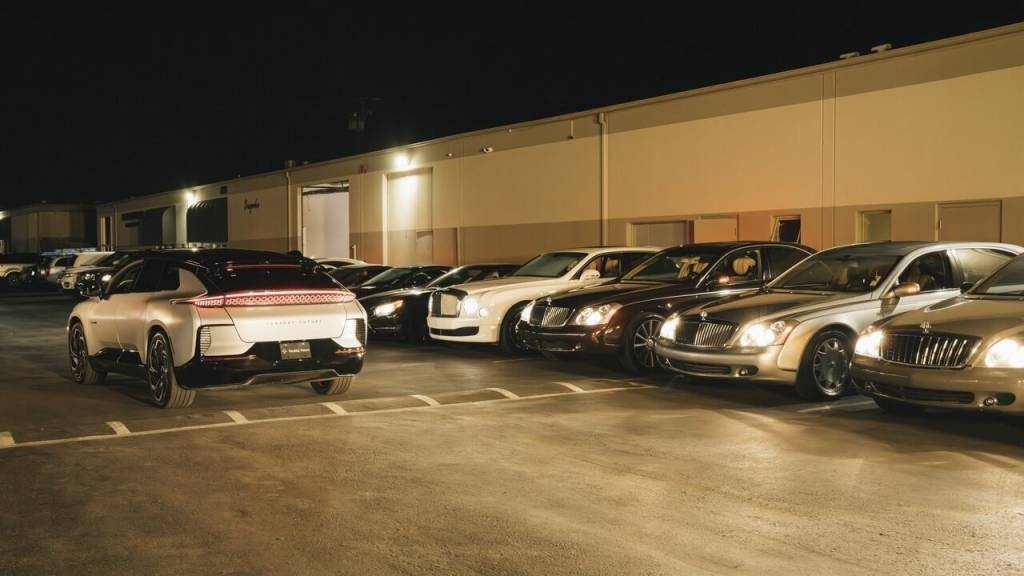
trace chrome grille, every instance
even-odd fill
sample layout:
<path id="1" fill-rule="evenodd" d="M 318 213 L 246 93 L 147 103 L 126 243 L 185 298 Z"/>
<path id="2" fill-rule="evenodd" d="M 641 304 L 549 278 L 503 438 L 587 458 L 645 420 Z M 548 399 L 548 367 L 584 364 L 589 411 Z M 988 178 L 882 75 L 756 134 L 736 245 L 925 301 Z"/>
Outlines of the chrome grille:
<path id="1" fill-rule="evenodd" d="M 696 321 L 684 320 L 676 340 L 680 344 L 697 347 L 708 348 L 720 348 L 725 346 L 735 330 L 736 326 L 730 323 L 714 321 Z"/>
<path id="2" fill-rule="evenodd" d="M 529 320 L 530 325 L 546 327 L 560 327 L 565 325 L 568 320 L 572 309 L 570 308 L 541 305 L 534 305 Z"/>
<path id="3" fill-rule="evenodd" d="M 459 292 L 439 292 L 432 293 L 430 303 L 430 314 L 436 317 L 454 317 L 458 316 L 460 302 L 465 293 Z"/>
<path id="4" fill-rule="evenodd" d="M 974 337 L 954 335 L 913 333 L 886 333 L 882 347 L 882 359 L 889 362 L 914 366 L 937 368 L 961 368 L 965 366 L 978 340 Z"/>

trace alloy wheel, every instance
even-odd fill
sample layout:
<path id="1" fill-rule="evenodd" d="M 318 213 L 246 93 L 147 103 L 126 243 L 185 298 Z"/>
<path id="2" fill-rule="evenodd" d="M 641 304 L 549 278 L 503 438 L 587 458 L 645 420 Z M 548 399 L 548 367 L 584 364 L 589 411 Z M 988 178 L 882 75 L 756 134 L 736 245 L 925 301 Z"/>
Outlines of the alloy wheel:
<path id="1" fill-rule="evenodd" d="M 828 396 L 837 396 L 845 391 L 849 376 L 849 356 L 846 343 L 838 337 L 830 337 L 821 342 L 815 351 L 812 366 L 813 375 L 816 383 L 821 391 Z"/>
<path id="2" fill-rule="evenodd" d="M 80 382 L 84 379 L 86 361 L 88 361 L 84 334 L 81 325 L 76 324 L 72 330 L 69 341 L 69 352 L 71 368 L 73 376 L 76 381 Z"/>
<path id="3" fill-rule="evenodd" d="M 158 337 L 153 340 L 149 355 L 149 386 L 152 398 L 158 403 L 162 404 L 164 401 L 168 392 L 170 383 L 170 363 L 166 343 L 162 338 Z"/>
<path id="4" fill-rule="evenodd" d="M 633 356 L 637 363 L 647 369 L 652 369 L 658 367 L 658 361 L 655 352 L 655 340 L 662 322 L 656 318 L 651 318 L 642 322 L 637 328 L 634 333 L 632 347 Z"/>

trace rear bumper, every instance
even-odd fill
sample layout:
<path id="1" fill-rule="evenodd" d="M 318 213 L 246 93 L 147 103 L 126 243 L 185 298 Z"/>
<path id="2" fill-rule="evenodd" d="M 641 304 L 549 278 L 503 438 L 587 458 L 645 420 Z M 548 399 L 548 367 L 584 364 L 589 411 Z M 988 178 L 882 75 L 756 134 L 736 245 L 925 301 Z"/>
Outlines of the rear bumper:
<path id="1" fill-rule="evenodd" d="M 258 384 L 291 384 L 358 374 L 362 370 L 365 352 L 363 348 L 340 348 L 333 354 L 298 360 L 269 360 L 254 354 L 220 357 L 197 357 L 174 370 L 180 386 L 187 389 L 233 388 Z"/>
<path id="2" fill-rule="evenodd" d="M 784 346 L 771 346 L 759 351 L 744 352 L 723 350 L 712 351 L 684 349 L 673 345 L 666 345 L 665 340 L 659 339 L 656 345 L 656 353 L 665 360 L 665 366 L 671 370 L 695 377 L 766 382 L 780 384 L 795 385 L 797 372 L 779 368 L 779 357 Z"/>
<path id="3" fill-rule="evenodd" d="M 1024 370 L 971 367 L 960 369 L 928 369 L 889 363 L 881 360 L 857 356 L 852 367 L 852 376 L 859 391 L 867 396 L 888 398 L 909 404 L 927 407 L 967 410 L 986 410 L 1015 413 L 1024 413 Z M 986 405 L 986 400 L 991 398 L 990 405 Z"/>
<path id="4" fill-rule="evenodd" d="M 605 327 L 591 328 L 580 326 L 544 327 L 531 325 L 521 321 L 518 326 L 518 333 L 526 347 L 534 350 L 565 353 L 612 354 L 617 352 L 619 346 L 606 344 L 604 336 Z"/>

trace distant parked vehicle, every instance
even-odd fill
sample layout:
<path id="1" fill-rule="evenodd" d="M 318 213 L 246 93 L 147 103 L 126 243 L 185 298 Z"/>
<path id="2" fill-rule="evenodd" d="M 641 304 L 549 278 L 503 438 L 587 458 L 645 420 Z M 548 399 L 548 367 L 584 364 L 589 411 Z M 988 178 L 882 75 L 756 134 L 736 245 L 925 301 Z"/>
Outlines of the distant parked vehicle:
<path id="1" fill-rule="evenodd" d="M 55 255 L 47 257 L 41 268 L 41 277 L 47 284 L 58 285 L 60 276 L 69 268 L 73 267 L 77 256 L 76 254 L 68 254 L 64 255 Z"/>
<path id="2" fill-rule="evenodd" d="M 764 284 L 814 252 L 812 248 L 793 244 L 766 242 L 723 242 L 693 244 L 668 248 L 643 261 L 617 281 L 600 285 L 574 288 L 535 300 L 523 310 L 519 331 L 525 345 L 549 357 L 562 358 L 583 354 L 609 355 L 617 357 L 623 367 L 637 374 L 660 369 L 655 355 L 654 344 L 664 318 L 676 310 L 735 293 L 760 289 Z"/>
<path id="3" fill-rule="evenodd" d="M 337 281 L 348 288 L 353 289 L 359 286 L 368 280 L 391 268 L 390 266 L 374 264 L 353 264 L 353 265 L 342 267 L 327 272 Z"/>
<path id="4" fill-rule="evenodd" d="M 371 335 L 384 335 L 399 336 L 410 342 L 420 342 L 427 338 L 426 321 L 429 297 L 435 291 L 456 285 L 504 277 L 518 269 L 520 265 L 508 264 L 475 264 L 458 267 L 437 278 L 425 286 L 417 288 L 406 288 L 379 293 L 361 298 L 360 302 L 367 311 Z"/>
<path id="5" fill-rule="evenodd" d="M 908 312 L 874 324 L 861 334 L 857 342 L 852 370 L 854 381 L 862 393 L 871 397 L 884 411 L 898 413 L 918 413 L 929 407 L 949 409 L 1019 413 L 1024 412 L 1021 381 L 1024 376 L 1024 256 L 1019 256 L 973 287 L 969 282 L 963 286 L 964 294 L 919 310 Z"/>
<path id="6" fill-rule="evenodd" d="M 893 315 L 927 306 L 958 294 L 961 283 L 974 282 L 1024 250 L 1019 246 L 995 243 L 959 242 L 884 242 L 845 246 L 824 250 L 804 260 L 758 292 L 734 295 L 674 314 L 662 324 L 655 352 L 665 359 L 667 367 L 691 376 L 736 380 L 755 380 L 794 386 L 800 396 L 810 401 L 833 400 L 851 390 L 850 364 L 857 335 L 873 322 Z"/>
<path id="7" fill-rule="evenodd" d="M 18 253 L 16 254 L 0 255 L 0 279 L 7 288 L 17 288 L 35 282 L 39 276 L 39 268 L 43 260 L 39 254 Z"/>
<path id="8" fill-rule="evenodd" d="M 324 257 L 314 259 L 317 263 L 330 269 L 339 268 L 366 263 L 362 261 L 345 257 Z"/>
<path id="9" fill-rule="evenodd" d="M 79 259 L 84 257 L 80 254 L 73 267 L 68 269 L 58 277 L 62 291 L 67 294 L 79 295 L 82 290 L 93 284 L 102 285 L 109 281 L 114 272 L 131 262 L 140 259 L 145 252 L 139 251 L 115 251 L 107 254 L 97 260 L 90 253 L 85 259 L 86 263 L 79 266 Z"/>
<path id="10" fill-rule="evenodd" d="M 117 270 L 108 285 L 91 289 L 88 299 L 74 307 L 67 324 L 69 360 L 73 379 L 80 384 L 100 384 L 108 372 L 121 372 L 147 380 L 151 401 L 161 408 L 189 407 L 198 390 L 272 383 L 281 384 L 310 383 L 316 394 L 343 394 L 363 365 L 366 330 L 365 313 L 351 292 L 338 284 L 310 259 L 260 251 L 216 249 L 151 252 Z"/>
<path id="11" fill-rule="evenodd" d="M 570 288 L 612 281 L 659 249 L 652 247 L 592 247 L 549 252 L 539 255 L 505 278 L 456 286 L 435 292 L 431 297 L 428 324 L 431 338 L 456 342 L 498 344 L 503 351 L 510 353 L 522 352 L 526 349 L 516 330 L 522 311 L 531 301 Z"/>
<path id="12" fill-rule="evenodd" d="M 451 266 L 431 265 L 395 266 L 369 279 L 354 289 L 357 298 L 363 298 L 371 295 L 405 288 L 424 287 L 435 279 L 451 270 Z"/>

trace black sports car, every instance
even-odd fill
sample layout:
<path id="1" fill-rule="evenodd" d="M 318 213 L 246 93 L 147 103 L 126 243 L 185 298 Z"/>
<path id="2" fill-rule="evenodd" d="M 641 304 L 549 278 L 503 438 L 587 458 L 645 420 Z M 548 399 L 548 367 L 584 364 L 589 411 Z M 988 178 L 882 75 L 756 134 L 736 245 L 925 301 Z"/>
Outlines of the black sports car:
<path id="1" fill-rule="evenodd" d="M 459 267 L 452 270 L 423 287 L 394 290 L 359 298 L 367 312 L 370 335 L 392 335 L 401 337 L 410 342 L 419 342 L 424 340 L 427 334 L 426 321 L 429 297 L 436 290 L 462 284 L 504 277 L 518 269 L 519 265 L 509 264 L 476 264 Z"/>
<path id="2" fill-rule="evenodd" d="M 450 270 L 451 266 L 435 265 L 410 265 L 393 267 L 367 280 L 353 290 L 359 299 L 375 294 L 406 288 L 423 287 Z"/>
<path id="3" fill-rule="evenodd" d="M 390 266 L 371 264 L 357 264 L 353 265 L 337 268 L 328 271 L 328 274 L 344 286 L 350 289 L 354 289 L 370 279 L 390 269 Z"/>

